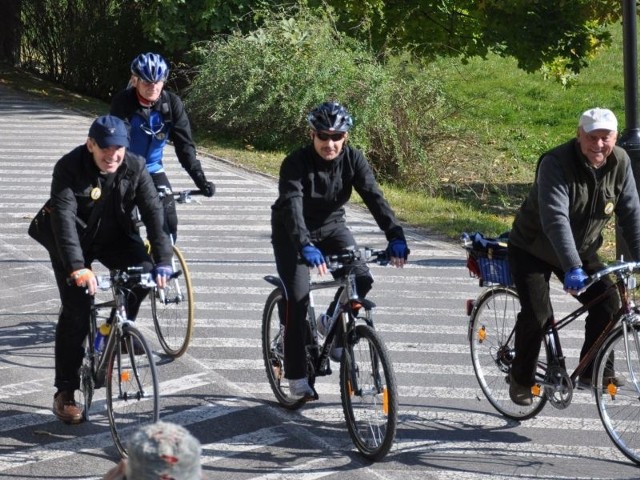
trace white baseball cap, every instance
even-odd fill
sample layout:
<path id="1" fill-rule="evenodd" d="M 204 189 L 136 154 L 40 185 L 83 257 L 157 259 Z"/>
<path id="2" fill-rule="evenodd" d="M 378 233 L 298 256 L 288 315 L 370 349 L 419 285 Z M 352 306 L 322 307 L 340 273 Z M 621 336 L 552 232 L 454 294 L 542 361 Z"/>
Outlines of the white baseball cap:
<path id="1" fill-rule="evenodd" d="M 593 108 L 584 112 L 579 119 L 579 126 L 587 133 L 600 129 L 604 130 L 615 131 L 617 132 L 618 124 L 616 117 L 611 110 L 599 108 Z"/>

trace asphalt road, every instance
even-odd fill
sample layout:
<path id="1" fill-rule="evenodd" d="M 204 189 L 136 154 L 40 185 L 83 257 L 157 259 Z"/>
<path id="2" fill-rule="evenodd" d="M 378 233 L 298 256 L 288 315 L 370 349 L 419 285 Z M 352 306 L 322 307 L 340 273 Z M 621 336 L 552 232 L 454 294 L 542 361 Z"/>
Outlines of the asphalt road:
<path id="1" fill-rule="evenodd" d="M 320 400 L 296 412 L 284 411 L 275 403 L 265 377 L 260 348 L 260 320 L 264 302 L 271 289 L 262 276 L 275 273 L 270 242 L 269 208 L 276 196 L 276 181 L 214 158 L 201 157 L 207 173 L 217 185 L 216 197 L 179 208 L 179 243 L 189 263 L 195 288 L 197 328 L 187 355 L 172 362 L 161 355 L 149 318 L 149 305 L 144 306 L 138 322 L 158 353 L 162 418 L 185 426 L 202 442 L 204 473 L 207 479 L 453 479 L 537 478 L 571 479 L 640 478 L 640 470 L 623 457 L 606 436 L 590 393 L 578 392 L 567 410 L 556 410 L 549 406 L 535 419 L 520 423 L 500 417 L 483 397 L 473 374 L 466 335 L 465 300 L 479 294 L 478 284 L 467 276 L 464 252 L 459 247 L 406 227 L 412 253 L 409 265 L 403 270 L 373 266 L 376 282 L 370 297 L 378 304 L 377 326 L 388 346 L 395 367 L 400 393 L 400 419 L 396 443 L 386 460 L 372 465 L 362 459 L 351 445 L 342 414 L 337 374 L 319 380 Z M 55 419 L 50 410 L 53 392 L 53 340 L 58 302 L 53 276 L 44 250 L 26 235 L 29 220 L 47 198 L 54 162 L 85 139 L 92 118 L 0 87 L 0 264 L 4 273 L 0 278 L 0 479 L 98 479 L 118 460 L 104 413 L 98 408 L 91 423 L 68 427 Z M 347 215 L 359 243 L 384 248 L 384 237 L 367 213 L 353 206 Z M 571 365 L 579 353 L 582 326 L 578 323 L 565 334 L 563 347 Z M 192 183 L 168 149 L 166 163 L 175 189 L 190 188 Z M 575 304 L 560 293 L 555 297 L 557 310 L 566 312 Z"/>

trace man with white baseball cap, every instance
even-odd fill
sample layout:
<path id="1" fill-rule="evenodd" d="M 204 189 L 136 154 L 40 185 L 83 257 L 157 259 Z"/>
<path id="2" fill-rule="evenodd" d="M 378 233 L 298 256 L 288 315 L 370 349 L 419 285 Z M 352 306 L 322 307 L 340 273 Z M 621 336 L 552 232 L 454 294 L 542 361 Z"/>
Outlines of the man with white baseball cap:
<path id="1" fill-rule="evenodd" d="M 552 272 L 563 282 L 565 290 L 584 305 L 605 292 L 607 277 L 585 289 L 590 275 L 604 267 L 597 253 L 603 241 L 602 232 L 608 222 L 615 217 L 631 250 L 632 260 L 640 260 L 640 204 L 629 157 L 625 150 L 616 145 L 618 123 L 613 111 L 602 108 L 590 108 L 579 117 L 576 137 L 542 155 L 538 161 L 535 180 L 527 198 L 516 215 L 509 237 L 509 261 L 514 282 L 520 299 L 521 309 L 516 322 L 515 348 L 516 354 L 508 377 L 510 397 L 515 404 L 527 406 L 533 403 L 532 387 L 545 323 L 553 315 L 549 295 L 549 280 Z M 620 300 L 616 294 L 589 308 L 585 326 L 585 338 L 580 357 L 584 356 L 618 308 Z M 622 376 L 616 375 L 612 359 L 605 372 L 604 384 L 613 383 L 617 385 L 624 383 Z M 579 377 L 578 388 L 590 388 L 592 383 L 592 365 L 588 365 Z"/>

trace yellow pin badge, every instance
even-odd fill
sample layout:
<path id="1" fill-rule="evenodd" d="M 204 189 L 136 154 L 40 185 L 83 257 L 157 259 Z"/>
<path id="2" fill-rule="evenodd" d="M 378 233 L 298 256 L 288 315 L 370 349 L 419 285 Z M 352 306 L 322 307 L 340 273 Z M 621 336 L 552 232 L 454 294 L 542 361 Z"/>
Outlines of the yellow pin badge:
<path id="1" fill-rule="evenodd" d="M 606 215 L 610 215 L 612 214 L 614 210 L 614 206 L 613 202 L 609 202 L 605 205 L 604 212 Z"/>
<path id="2" fill-rule="evenodd" d="M 91 190 L 90 195 L 91 199 L 96 200 L 98 200 L 101 196 L 101 190 L 99 187 L 95 187 Z"/>

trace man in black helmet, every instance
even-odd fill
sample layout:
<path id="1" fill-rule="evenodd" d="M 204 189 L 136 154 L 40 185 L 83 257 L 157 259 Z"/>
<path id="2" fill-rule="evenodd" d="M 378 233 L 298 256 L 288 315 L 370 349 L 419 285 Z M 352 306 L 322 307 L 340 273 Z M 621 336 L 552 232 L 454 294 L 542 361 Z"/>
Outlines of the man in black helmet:
<path id="1" fill-rule="evenodd" d="M 308 114 L 311 143 L 289 154 L 281 164 L 279 180 L 279 196 L 272 208 L 272 241 L 278 273 L 285 286 L 287 300 L 284 315 L 284 348 L 285 378 L 289 379 L 290 397 L 309 399 L 318 398 L 306 379 L 304 326 L 309 298 L 309 281 L 310 269 L 315 267 L 320 275 L 328 273 L 323 255 L 335 254 L 357 244 L 346 224 L 344 207 L 354 188 L 361 197 L 389 242 L 390 263 L 398 268 L 404 266 L 409 252 L 403 230 L 377 184 L 372 169 L 361 152 L 347 145 L 348 135 L 353 123 L 352 118 L 343 106 L 334 102 L 325 102 Z M 371 288 L 373 280 L 367 266 L 363 264 L 357 270 L 357 286 L 359 294 L 364 297 Z M 334 352 L 333 359 L 338 361 L 340 352 Z"/>

